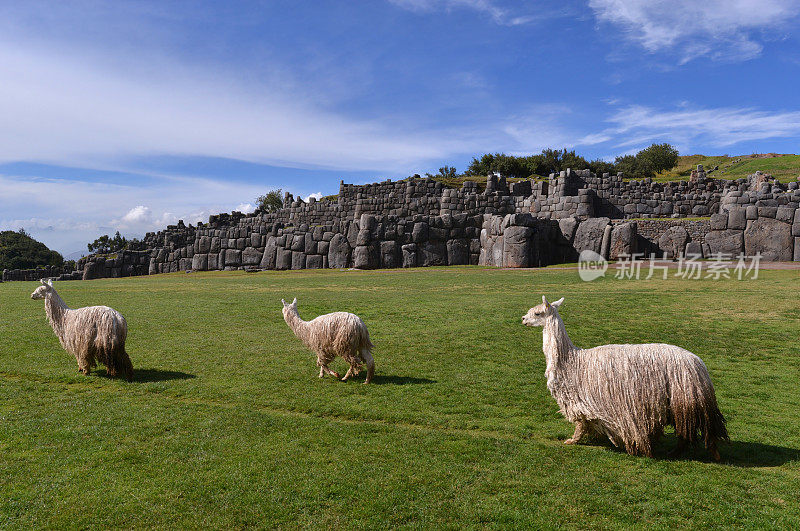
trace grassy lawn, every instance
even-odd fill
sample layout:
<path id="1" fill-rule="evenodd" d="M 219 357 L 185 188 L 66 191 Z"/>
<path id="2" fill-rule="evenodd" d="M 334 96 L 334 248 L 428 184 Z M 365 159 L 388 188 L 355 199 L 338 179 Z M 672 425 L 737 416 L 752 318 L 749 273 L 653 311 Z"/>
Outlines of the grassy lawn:
<path id="1" fill-rule="evenodd" d="M 61 347 L 45 320 L 42 302 L 29 299 L 35 283 L 0 283 L 0 528 L 165 527 L 517 527 L 800 527 L 800 357 L 797 346 L 800 315 L 796 271 L 763 271 L 756 281 L 666 280 L 638 281 L 605 279 L 583 284 L 574 270 L 507 271 L 465 267 L 383 271 L 215 272 L 62 283 L 56 286 L 70 307 L 107 303 L 126 315 L 129 325 L 128 351 L 138 372 L 134 383 L 107 379 L 100 370 L 85 378 Z M 540 330 L 524 327 L 519 319 L 543 295 L 567 298 L 561 312 L 573 342 L 583 347 L 615 342 L 663 341 L 681 345 L 701 356 L 709 367 L 733 443 L 722 446 L 723 464 L 714 464 L 702 449 L 678 461 L 664 457 L 676 440 L 668 434 L 656 459 L 630 457 L 603 443 L 563 446 L 572 431 L 546 389 Z M 357 312 L 368 325 L 375 345 L 376 375 L 374 386 L 360 383 L 318 379 L 314 360 L 282 321 L 280 299 L 297 297 L 303 318 L 339 310 Z M 332 368 L 345 372 L 340 360 Z"/>

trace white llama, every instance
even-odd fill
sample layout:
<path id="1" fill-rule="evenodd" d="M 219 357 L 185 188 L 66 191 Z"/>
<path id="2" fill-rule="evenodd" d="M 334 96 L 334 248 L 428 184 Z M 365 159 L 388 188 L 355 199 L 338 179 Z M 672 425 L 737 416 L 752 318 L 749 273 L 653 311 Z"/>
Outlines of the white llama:
<path id="1" fill-rule="evenodd" d="M 73 309 L 68 308 L 49 281 L 41 280 L 42 284 L 31 295 L 31 299 L 45 299 L 45 307 L 47 318 L 64 349 L 76 357 L 79 371 L 87 376 L 98 360 L 106 366 L 108 375 L 112 377 L 123 374 L 129 382 L 133 377 L 133 368 L 129 357 L 125 350 L 125 344 L 127 333 L 127 325 L 123 315 L 108 306 L 96 306 Z"/>
<path id="2" fill-rule="evenodd" d="M 615 344 L 586 349 L 577 348 L 571 343 L 558 310 L 564 298 L 550 304 L 543 295 L 541 304 L 529 310 L 522 320 L 525 325 L 543 327 L 543 349 L 546 359 L 547 386 L 564 416 L 575 425 L 574 435 L 564 443 L 575 444 L 586 434 L 602 434 L 607 436 L 615 446 L 622 447 L 630 454 L 653 456 L 653 446 L 663 433 L 664 426 L 673 425 L 679 442 L 675 454 L 682 452 L 690 442 L 694 444 L 701 440 L 714 459 L 720 461 L 716 442 L 728 439 L 724 417 L 719 411 L 713 386 L 707 368 L 701 359 L 687 350 L 669 344 Z"/>
<path id="3" fill-rule="evenodd" d="M 319 377 L 323 377 L 325 373 L 330 374 L 338 379 L 340 375 L 327 366 L 337 356 L 341 356 L 350 366 L 342 381 L 358 374 L 363 362 L 367 368 L 367 375 L 364 383 L 370 383 L 374 374 L 374 361 L 370 351 L 373 347 L 366 326 L 360 318 L 352 313 L 338 312 L 322 315 L 308 322 L 304 321 L 299 317 L 297 309 L 297 298 L 289 305 L 282 298 L 284 319 L 292 331 L 306 346 L 317 354 L 317 364 L 320 368 Z"/>

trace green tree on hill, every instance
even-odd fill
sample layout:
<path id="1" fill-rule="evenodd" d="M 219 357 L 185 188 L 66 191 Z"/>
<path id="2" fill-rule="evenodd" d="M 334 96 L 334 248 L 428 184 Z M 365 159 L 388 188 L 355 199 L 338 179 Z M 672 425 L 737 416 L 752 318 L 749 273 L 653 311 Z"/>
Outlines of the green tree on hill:
<path id="1" fill-rule="evenodd" d="M 283 207 L 282 189 L 276 189 L 268 192 L 267 194 L 259 196 L 256 200 L 256 212 L 271 213 L 276 211 Z"/>
<path id="2" fill-rule="evenodd" d="M 101 236 L 91 243 L 87 245 L 89 252 L 104 254 L 116 252 L 124 249 L 128 246 L 129 242 L 126 238 L 121 236 L 118 230 L 113 238 L 106 235 Z"/>
<path id="3" fill-rule="evenodd" d="M 48 248 L 43 244 L 33 239 L 23 228 L 18 231 L 6 231 L 0 232 L 0 269 L 30 269 L 48 265 L 61 266 L 64 261 L 61 254 Z"/>

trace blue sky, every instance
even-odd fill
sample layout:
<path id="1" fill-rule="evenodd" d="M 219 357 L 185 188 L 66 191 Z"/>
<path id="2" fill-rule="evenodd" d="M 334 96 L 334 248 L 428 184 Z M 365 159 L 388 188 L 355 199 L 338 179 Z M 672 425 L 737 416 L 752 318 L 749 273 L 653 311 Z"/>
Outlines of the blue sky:
<path id="1" fill-rule="evenodd" d="M 69 255 L 99 235 L 117 230 L 134 237 L 182 219 L 193 223 L 217 212 L 252 208 L 255 196 L 276 187 L 302 196 L 337 193 L 339 180 L 362 183 L 434 171 L 446 164 L 463 171 L 471 157 L 486 152 L 535 153 L 546 147 L 566 147 L 592 158 L 609 158 L 638 150 L 654 142 L 671 142 L 683 153 L 740 154 L 770 151 L 796 154 L 800 128 L 800 57 L 796 30 L 800 21 L 800 0 L 661 1 L 619 0 L 508 2 L 497 0 L 369 0 L 352 2 L 299 1 L 229 2 L 0 2 L 0 230 L 24 228 L 51 247 Z"/>

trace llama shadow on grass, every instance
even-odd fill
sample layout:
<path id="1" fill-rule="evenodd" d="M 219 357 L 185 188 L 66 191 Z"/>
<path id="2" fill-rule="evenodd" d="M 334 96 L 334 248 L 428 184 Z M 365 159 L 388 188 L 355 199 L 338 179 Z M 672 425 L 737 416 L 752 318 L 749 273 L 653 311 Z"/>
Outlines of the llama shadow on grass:
<path id="1" fill-rule="evenodd" d="M 174 380 L 181 380 L 192 379 L 196 377 L 195 375 L 178 371 L 174 371 L 153 369 L 134 369 L 133 382 L 140 383 L 158 382 Z M 99 370 L 97 374 L 104 377 L 108 377 L 107 371 Z"/>
<path id="2" fill-rule="evenodd" d="M 734 441 L 727 444 L 720 444 L 720 452 L 722 456 L 722 463 L 741 468 L 760 467 L 774 467 L 782 465 L 788 462 L 800 460 L 800 449 L 772 445 L 748 441 Z"/>
<path id="3" fill-rule="evenodd" d="M 427 384 L 437 383 L 433 379 L 404 376 L 375 374 L 370 384 L 381 385 L 404 385 Z"/>
<path id="4" fill-rule="evenodd" d="M 755 442 L 733 440 L 729 443 L 719 442 L 718 449 L 722 458 L 719 464 L 740 468 L 763 467 L 777 467 L 789 462 L 800 460 L 800 449 L 772 445 Z M 654 459 L 668 461 L 686 461 L 713 462 L 709 453 L 702 444 L 690 447 L 680 455 L 671 455 L 671 451 L 677 446 L 677 439 L 673 433 L 666 433 L 654 448 Z M 581 443 L 582 445 L 602 447 L 614 452 L 625 453 L 625 449 L 615 447 L 608 439 L 599 437 Z"/>

